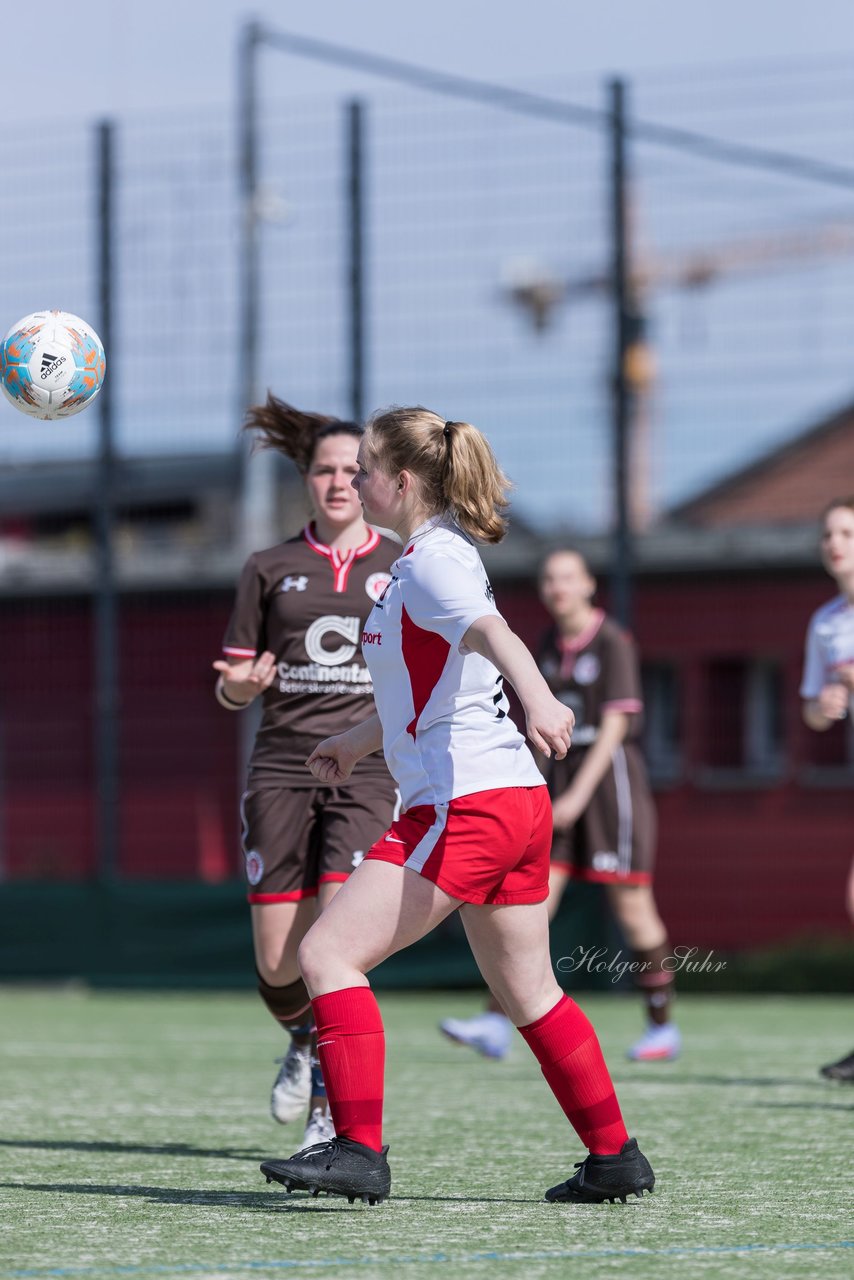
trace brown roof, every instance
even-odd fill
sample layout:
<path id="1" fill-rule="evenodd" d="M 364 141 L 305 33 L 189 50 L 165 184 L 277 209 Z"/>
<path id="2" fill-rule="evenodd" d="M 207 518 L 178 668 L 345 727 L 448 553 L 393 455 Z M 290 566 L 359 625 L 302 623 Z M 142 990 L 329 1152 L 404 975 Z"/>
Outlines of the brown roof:
<path id="1" fill-rule="evenodd" d="M 668 518 L 710 528 L 780 524 L 801 524 L 816 520 L 829 500 L 854 493 L 854 404 L 850 404 L 780 448 L 774 450 L 746 468 L 734 473 L 701 494 L 667 513 Z"/>

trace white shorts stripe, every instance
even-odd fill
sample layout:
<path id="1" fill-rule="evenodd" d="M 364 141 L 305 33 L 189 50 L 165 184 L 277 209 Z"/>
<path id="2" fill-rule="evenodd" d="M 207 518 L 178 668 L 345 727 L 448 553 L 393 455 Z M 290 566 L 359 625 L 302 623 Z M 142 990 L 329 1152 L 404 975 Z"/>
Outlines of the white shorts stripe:
<path id="1" fill-rule="evenodd" d="M 436 815 L 434 822 L 416 846 L 411 854 L 404 864 L 405 867 L 416 871 L 420 873 L 446 827 L 448 810 L 448 803 L 435 805 Z"/>
<path id="2" fill-rule="evenodd" d="M 248 790 L 243 792 L 240 799 L 239 808 L 241 827 L 241 847 L 244 855 L 249 852 L 248 845 L 249 824 L 246 812 L 246 803 L 250 793 Z"/>
<path id="3" fill-rule="evenodd" d="M 630 874 L 633 837 L 633 818 L 631 790 L 625 753 L 620 745 L 614 752 L 613 763 L 615 781 L 618 819 L 618 866 L 621 874 L 626 875 Z"/>

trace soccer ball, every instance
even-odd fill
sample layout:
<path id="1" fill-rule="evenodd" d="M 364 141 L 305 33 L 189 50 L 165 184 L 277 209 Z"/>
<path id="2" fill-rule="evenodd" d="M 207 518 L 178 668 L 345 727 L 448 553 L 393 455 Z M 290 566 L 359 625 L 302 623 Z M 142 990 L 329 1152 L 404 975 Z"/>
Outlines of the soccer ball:
<path id="1" fill-rule="evenodd" d="M 103 346 L 95 331 L 76 315 L 58 310 L 36 312 L 22 319 L 8 331 L 0 348 L 0 382 L 7 399 L 22 412 L 38 419 L 56 419 L 75 415 L 94 399 L 103 384 L 106 362 Z"/>

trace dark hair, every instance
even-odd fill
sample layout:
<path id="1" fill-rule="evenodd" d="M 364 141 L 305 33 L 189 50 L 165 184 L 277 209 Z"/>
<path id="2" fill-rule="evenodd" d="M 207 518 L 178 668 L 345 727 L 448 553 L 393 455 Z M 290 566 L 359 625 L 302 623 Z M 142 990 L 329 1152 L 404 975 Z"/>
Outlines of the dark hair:
<path id="1" fill-rule="evenodd" d="M 830 512 L 836 509 L 842 508 L 846 508 L 854 511 L 854 494 L 849 496 L 835 499 L 826 504 L 822 512 L 822 520 L 826 519 Z"/>
<path id="2" fill-rule="evenodd" d="M 585 556 L 578 548 L 568 545 L 558 545 L 549 549 L 542 558 L 539 565 L 539 576 L 541 577 L 545 570 L 546 564 L 553 558 L 560 555 L 570 555 L 576 557 L 580 562 L 585 572 L 592 577 L 594 576 L 591 571 Z"/>
<path id="3" fill-rule="evenodd" d="M 360 440 L 365 430 L 356 423 L 320 414 L 299 410 L 268 392 L 266 402 L 248 409 L 242 431 L 257 433 L 256 447 L 275 450 L 292 459 L 303 474 L 307 473 L 319 442 L 328 437 L 344 434 Z"/>
<path id="4" fill-rule="evenodd" d="M 372 415 L 367 425 L 366 444 L 371 454 L 390 475 L 406 469 L 418 478 L 421 499 L 432 512 L 450 511 L 461 528 L 479 543 L 498 543 L 506 533 L 509 482 L 501 470 L 483 433 L 469 423 L 445 420 L 423 406 L 393 407 Z"/>

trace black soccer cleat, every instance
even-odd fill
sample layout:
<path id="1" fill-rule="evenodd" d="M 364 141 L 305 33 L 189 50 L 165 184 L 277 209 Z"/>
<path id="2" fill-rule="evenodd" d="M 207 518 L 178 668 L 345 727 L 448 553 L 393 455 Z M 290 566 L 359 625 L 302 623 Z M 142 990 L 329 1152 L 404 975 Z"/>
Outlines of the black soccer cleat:
<path id="1" fill-rule="evenodd" d="M 370 1205 L 381 1203 L 389 1195 L 391 1183 L 390 1169 L 386 1158 L 388 1147 L 384 1146 L 380 1152 L 345 1137 L 336 1137 L 330 1141 L 310 1146 L 298 1152 L 288 1160 L 263 1162 L 260 1167 L 268 1182 L 275 1180 L 283 1185 L 287 1191 L 304 1190 L 316 1196 L 322 1191 L 329 1195 L 346 1196 L 351 1205 L 357 1198 Z"/>
<path id="2" fill-rule="evenodd" d="M 820 1067 L 820 1074 L 828 1079 L 845 1082 L 854 1083 L 854 1052 L 836 1062 Z"/>
<path id="3" fill-rule="evenodd" d="M 636 1139 L 632 1138 L 624 1144 L 619 1154 L 613 1155 L 590 1154 L 585 1160 L 574 1165 L 578 1172 L 566 1181 L 546 1191 L 545 1196 L 546 1201 L 561 1203 L 596 1203 L 621 1201 L 625 1203 L 629 1194 L 641 1198 L 644 1191 L 653 1192 L 655 1178 L 651 1167 L 645 1156 L 639 1151 Z"/>

